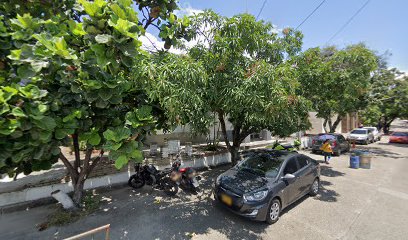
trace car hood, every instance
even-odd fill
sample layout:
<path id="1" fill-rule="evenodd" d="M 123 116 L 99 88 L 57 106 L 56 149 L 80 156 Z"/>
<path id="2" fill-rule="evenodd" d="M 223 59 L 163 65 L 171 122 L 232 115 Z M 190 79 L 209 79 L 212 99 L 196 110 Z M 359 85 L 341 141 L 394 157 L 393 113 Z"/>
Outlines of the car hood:
<path id="1" fill-rule="evenodd" d="M 224 188 L 240 195 L 259 189 L 267 185 L 268 181 L 265 177 L 262 177 L 253 173 L 242 170 L 231 169 L 223 173 L 220 177 L 220 186 Z"/>

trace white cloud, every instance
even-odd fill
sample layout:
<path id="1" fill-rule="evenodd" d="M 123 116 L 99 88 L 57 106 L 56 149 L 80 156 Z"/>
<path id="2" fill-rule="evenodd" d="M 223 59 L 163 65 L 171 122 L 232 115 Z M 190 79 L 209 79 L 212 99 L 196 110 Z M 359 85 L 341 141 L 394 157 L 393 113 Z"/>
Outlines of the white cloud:
<path id="1" fill-rule="evenodd" d="M 142 49 L 152 52 L 155 52 L 159 50 L 164 50 L 164 41 L 161 40 L 157 38 L 157 37 L 150 33 L 146 32 L 147 33 L 143 36 L 139 37 L 139 39 L 142 43 Z M 203 10 L 197 9 L 192 8 L 190 4 L 186 3 L 178 10 L 174 12 L 178 17 L 189 16 L 203 12 Z M 172 53 L 178 54 L 182 54 L 186 52 L 185 51 L 180 49 L 177 49 L 172 46 L 168 51 Z M 189 42 L 185 42 L 185 43 L 187 47 L 191 47 L 197 44 L 197 40 L 194 40 Z"/>
<path id="2" fill-rule="evenodd" d="M 192 8 L 194 7 L 191 7 L 190 3 L 186 2 L 188 3 L 181 4 L 180 9 L 173 12 L 179 17 L 186 16 L 190 16 L 204 12 L 203 11 L 203 10 Z"/>

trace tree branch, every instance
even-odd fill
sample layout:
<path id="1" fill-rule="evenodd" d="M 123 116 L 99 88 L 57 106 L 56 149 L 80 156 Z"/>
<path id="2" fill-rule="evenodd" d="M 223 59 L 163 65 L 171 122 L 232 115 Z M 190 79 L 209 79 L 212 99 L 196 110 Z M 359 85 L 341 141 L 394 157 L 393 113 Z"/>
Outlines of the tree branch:
<path id="1" fill-rule="evenodd" d="M 77 172 L 80 165 L 80 151 L 79 147 L 78 134 L 76 133 L 74 134 L 72 134 L 73 143 L 74 149 L 75 159 L 73 167 Z"/>
<path id="2" fill-rule="evenodd" d="M 105 150 L 101 149 L 100 152 L 99 156 L 92 161 L 92 163 L 86 172 L 86 177 L 87 179 L 89 175 L 97 164 L 101 159 L 103 157 L 104 151 Z"/>
<path id="3" fill-rule="evenodd" d="M 231 147 L 230 143 L 228 139 L 226 127 L 225 122 L 224 116 L 222 111 L 218 111 L 217 114 L 218 112 L 218 118 L 220 122 L 221 127 L 223 135 L 224 135 L 224 140 L 226 144 L 228 149 L 232 148 Z"/>
<path id="4" fill-rule="evenodd" d="M 93 150 L 90 148 L 89 147 L 86 151 L 85 156 L 83 167 L 79 175 L 78 180 L 80 181 L 84 180 L 87 174 L 92 153 Z"/>
<path id="5" fill-rule="evenodd" d="M 60 152 L 59 157 L 66 167 L 68 171 L 71 176 L 71 178 L 76 180 L 78 177 L 78 171 L 75 169 L 74 168 L 69 161 L 63 154 L 64 153 Z"/>

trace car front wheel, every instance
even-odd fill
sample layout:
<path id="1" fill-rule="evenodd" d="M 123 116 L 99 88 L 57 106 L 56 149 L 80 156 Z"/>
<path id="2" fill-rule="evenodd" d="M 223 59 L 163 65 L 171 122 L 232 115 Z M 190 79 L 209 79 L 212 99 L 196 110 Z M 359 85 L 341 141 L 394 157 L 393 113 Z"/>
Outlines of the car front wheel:
<path id="1" fill-rule="evenodd" d="M 267 218 L 266 216 L 266 221 L 268 224 L 272 224 L 278 221 L 279 219 L 281 209 L 281 205 L 279 200 L 277 199 L 273 199 L 269 206 L 268 211 Z"/>
<path id="2" fill-rule="evenodd" d="M 316 178 L 313 182 L 310 189 L 309 195 L 312 196 L 316 196 L 318 194 L 320 186 L 320 183 L 318 178 Z"/>

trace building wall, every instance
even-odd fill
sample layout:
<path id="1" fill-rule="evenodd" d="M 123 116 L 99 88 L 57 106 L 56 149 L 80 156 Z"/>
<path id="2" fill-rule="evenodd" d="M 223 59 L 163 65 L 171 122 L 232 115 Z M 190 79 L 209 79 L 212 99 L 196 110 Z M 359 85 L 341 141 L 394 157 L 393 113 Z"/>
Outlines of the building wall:
<path id="1" fill-rule="evenodd" d="M 324 133 L 325 131 L 323 126 L 324 120 L 323 118 L 319 118 L 315 115 L 317 115 L 317 112 L 309 112 L 309 120 L 311 124 L 311 129 L 307 130 L 306 133 L 307 134 L 315 134 Z M 335 132 L 339 132 L 338 133 L 342 132 L 342 124 L 339 124 L 337 127 Z M 334 122 L 336 120 L 337 116 L 333 116 L 332 118 L 332 122 Z M 327 126 L 328 128 L 328 125 Z"/>

